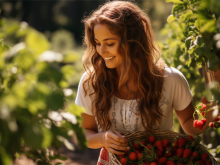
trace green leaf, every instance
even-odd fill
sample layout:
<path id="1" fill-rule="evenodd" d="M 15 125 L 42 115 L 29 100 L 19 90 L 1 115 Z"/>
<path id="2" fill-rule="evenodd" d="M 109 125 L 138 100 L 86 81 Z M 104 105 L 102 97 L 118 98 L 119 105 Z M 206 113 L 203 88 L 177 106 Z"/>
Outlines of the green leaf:
<path id="1" fill-rule="evenodd" d="M 180 0 L 166 0 L 166 2 L 171 2 L 175 4 L 183 4 L 185 3 Z"/>
<path id="2" fill-rule="evenodd" d="M 171 14 L 167 19 L 168 24 L 169 23 L 175 20 L 177 18 L 173 17 L 175 16 Z"/>
<path id="3" fill-rule="evenodd" d="M 180 16 L 180 21 L 183 22 L 186 20 L 188 20 L 192 18 L 194 16 L 192 10 L 189 10 L 188 12 Z"/>
<path id="4" fill-rule="evenodd" d="M 218 65 L 220 64 L 220 60 L 216 54 L 215 57 L 210 59 L 209 58 L 208 65 L 208 69 L 215 71 L 218 69 Z"/>
<path id="5" fill-rule="evenodd" d="M 211 20 L 207 22 L 201 27 L 200 31 L 203 33 L 204 32 L 214 32 L 216 29 L 216 24 L 215 20 Z"/>
<path id="6" fill-rule="evenodd" d="M 26 42 L 27 46 L 33 50 L 33 52 L 37 53 L 35 54 L 38 55 L 39 55 L 50 48 L 50 44 L 49 43 L 44 35 L 40 33 L 35 30 L 31 30 L 28 34 L 26 38 Z"/>
<path id="7" fill-rule="evenodd" d="M 0 165 L 1 163 L 5 165 L 10 165 L 12 163 L 12 159 L 1 145 L 0 148 Z"/>

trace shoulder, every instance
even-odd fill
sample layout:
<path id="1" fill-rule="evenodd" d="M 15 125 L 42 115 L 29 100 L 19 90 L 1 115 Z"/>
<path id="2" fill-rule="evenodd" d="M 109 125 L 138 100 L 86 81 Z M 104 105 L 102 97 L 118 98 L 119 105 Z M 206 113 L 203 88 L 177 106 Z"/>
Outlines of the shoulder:
<path id="1" fill-rule="evenodd" d="M 165 67 L 164 72 L 164 78 L 171 78 L 180 77 L 184 77 L 184 75 L 177 69 L 173 67 Z"/>

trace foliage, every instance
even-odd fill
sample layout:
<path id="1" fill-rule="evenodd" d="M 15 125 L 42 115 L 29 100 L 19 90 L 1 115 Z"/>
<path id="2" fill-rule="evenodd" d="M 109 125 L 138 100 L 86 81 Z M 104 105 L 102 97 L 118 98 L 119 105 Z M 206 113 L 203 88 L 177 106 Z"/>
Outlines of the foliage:
<path id="1" fill-rule="evenodd" d="M 167 64 L 176 68 L 180 70 L 184 74 L 188 81 L 192 92 L 194 96 L 193 99 L 194 105 L 201 101 L 201 97 L 209 94 L 205 89 L 205 80 L 202 76 L 202 68 L 207 65 L 207 70 L 215 71 L 220 68 L 220 4 L 220 0 L 165 0 L 168 2 L 172 2 L 173 6 L 171 15 L 167 19 L 168 22 L 162 30 L 161 33 L 167 35 L 167 39 L 165 43 L 161 44 L 162 50 L 162 55 Z M 211 89 L 209 98 L 213 94 L 218 101 L 220 95 L 219 91 L 215 89 Z"/>
<path id="2" fill-rule="evenodd" d="M 81 114 L 84 110 L 76 106 L 73 102 L 74 98 L 74 94 L 71 88 L 71 83 L 76 71 L 74 64 L 78 58 L 73 52 L 69 52 L 62 54 L 50 51 L 50 43 L 43 34 L 29 27 L 23 22 L 20 24 L 16 22 L 9 26 L 7 20 L 0 19 L 0 38 L 7 40 L 12 37 L 17 38 L 10 43 L 11 48 L 5 44 L 3 40 L 0 40 L 0 164 L 10 164 L 15 159 L 16 155 L 25 154 L 30 158 L 39 164 L 51 164 L 51 160 L 58 159 L 62 160 L 66 159 L 58 154 L 51 154 L 50 149 L 57 150 L 61 145 L 65 145 L 69 149 L 75 149 L 69 141 L 73 135 L 77 136 L 79 145 L 82 149 L 86 149 L 86 142 L 83 129 L 80 127 L 81 119 Z"/>

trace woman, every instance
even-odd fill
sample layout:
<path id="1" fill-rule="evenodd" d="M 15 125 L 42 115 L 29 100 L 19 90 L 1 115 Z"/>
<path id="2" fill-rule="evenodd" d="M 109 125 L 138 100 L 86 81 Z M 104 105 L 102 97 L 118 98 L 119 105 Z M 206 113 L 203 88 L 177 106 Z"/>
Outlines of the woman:
<path id="1" fill-rule="evenodd" d="M 85 107 L 86 112 L 82 114 L 83 119 L 82 126 L 85 130 L 89 148 L 102 148 L 118 155 L 124 154 L 129 149 L 127 140 L 122 135 L 129 132 L 159 129 L 173 130 L 173 109 L 175 109 L 176 114 L 182 127 L 187 134 L 193 135 L 200 134 L 208 128 L 208 123 L 213 120 L 211 114 L 207 115 L 207 124 L 200 130 L 193 127 L 193 116 L 194 108 L 191 101 L 192 94 L 185 78 L 181 72 L 174 68 L 166 66 L 164 62 L 160 58 L 160 52 L 156 43 L 151 26 L 150 21 L 146 14 L 134 3 L 122 1 L 113 1 L 105 4 L 97 10 L 93 12 L 90 16 L 83 20 L 85 27 L 85 36 L 84 41 L 87 48 L 83 58 L 83 64 L 86 71 L 83 75 L 80 81 L 75 104 Z"/>

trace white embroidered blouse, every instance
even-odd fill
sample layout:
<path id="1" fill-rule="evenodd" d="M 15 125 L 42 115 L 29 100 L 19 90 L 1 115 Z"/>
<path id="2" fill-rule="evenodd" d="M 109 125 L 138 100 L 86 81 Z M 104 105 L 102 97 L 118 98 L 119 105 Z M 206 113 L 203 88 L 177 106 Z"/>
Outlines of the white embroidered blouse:
<path id="1" fill-rule="evenodd" d="M 164 116 L 162 119 L 162 124 L 154 127 L 158 129 L 173 130 L 173 109 L 180 111 L 186 108 L 190 104 L 192 97 L 192 93 L 190 90 L 188 83 L 186 79 L 180 71 L 172 67 L 166 67 L 164 75 L 164 82 L 163 86 L 162 97 L 159 103 L 159 105 L 162 111 Z M 112 96 L 112 106 L 109 112 L 109 117 L 112 123 L 110 130 L 116 130 L 123 134 L 136 131 L 144 131 L 144 127 L 142 124 L 140 115 L 138 109 L 137 100 L 125 100 Z M 92 104 L 92 98 L 88 96 L 85 96 L 82 85 L 83 82 L 86 78 L 88 76 L 87 73 L 84 73 L 81 79 L 78 87 L 77 96 L 75 102 L 78 105 L 84 107 L 88 115 L 93 115 L 91 110 Z M 100 128 L 98 132 L 103 132 Z"/>

